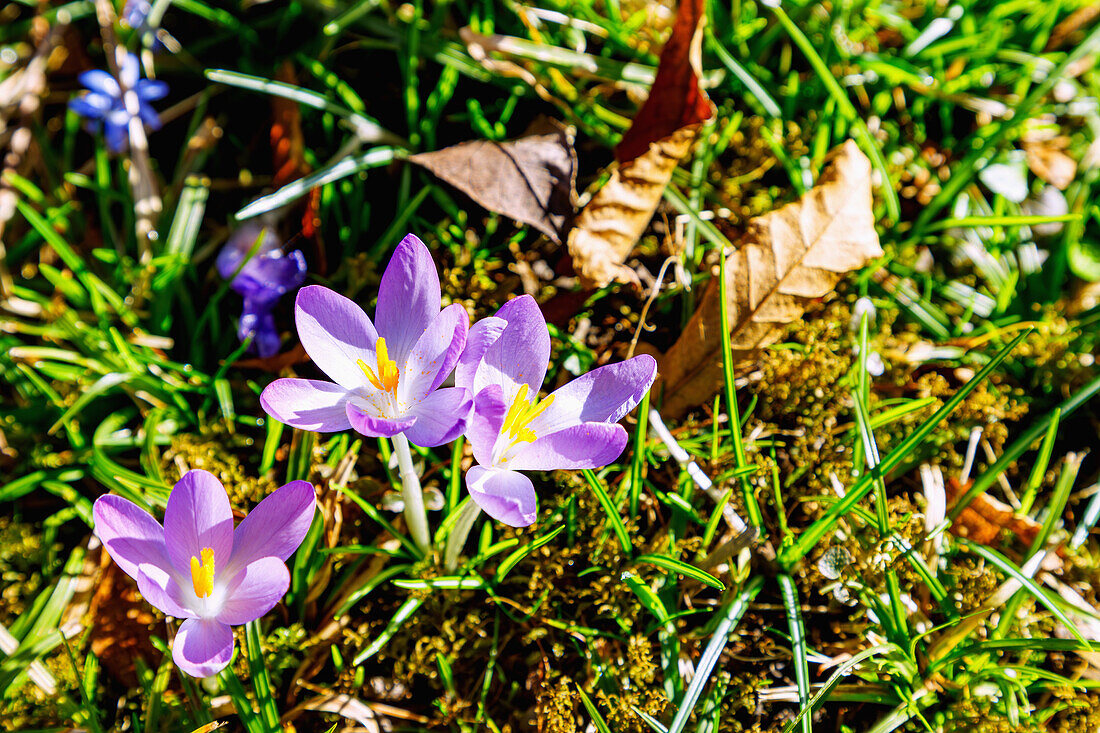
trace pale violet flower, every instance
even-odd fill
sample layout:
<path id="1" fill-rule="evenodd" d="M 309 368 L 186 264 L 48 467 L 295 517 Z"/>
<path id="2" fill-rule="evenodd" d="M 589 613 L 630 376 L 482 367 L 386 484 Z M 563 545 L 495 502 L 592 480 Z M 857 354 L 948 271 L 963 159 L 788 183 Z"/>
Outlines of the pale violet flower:
<path id="1" fill-rule="evenodd" d="M 368 437 L 391 437 L 402 433 L 413 443 L 427 447 L 442 445 L 462 434 L 473 403 L 466 388 L 440 387 L 453 370 L 466 343 L 469 320 L 464 308 L 456 303 L 442 310 L 438 275 L 427 247 L 411 233 L 400 242 L 381 279 L 374 323 L 355 302 L 321 286 L 307 286 L 299 291 L 296 303 L 296 325 L 302 345 L 315 363 L 333 382 L 293 378 L 276 379 L 261 393 L 261 404 L 268 413 L 281 422 L 307 431 L 334 432 L 351 428 Z"/>
<path id="2" fill-rule="evenodd" d="M 655 380 L 656 362 L 648 354 L 601 367 L 575 379 L 541 400 L 537 396 L 546 374 L 550 351 L 548 327 L 533 297 L 522 296 L 506 303 L 495 316 L 478 322 L 471 328 L 469 342 L 456 371 L 456 385 L 468 388 L 474 396 L 474 411 L 466 431 L 477 464 L 466 473 L 466 485 L 474 502 L 493 518 L 512 526 L 526 526 L 536 521 L 537 499 L 531 479 L 518 471 L 596 468 L 606 466 L 620 455 L 628 440 L 626 429 L 616 423 L 640 401 Z"/>
<path id="3" fill-rule="evenodd" d="M 163 526 L 141 507 L 117 495 L 103 495 L 93 506 L 94 531 L 113 560 L 136 581 L 144 599 L 167 615 L 184 620 L 173 641 L 173 659 L 182 671 L 199 678 L 214 675 L 229 664 L 235 644 L 231 627 L 255 620 L 270 611 L 286 593 L 291 579 L 285 562 L 302 542 L 313 520 L 315 509 L 314 487 L 306 481 L 292 481 L 262 500 L 234 530 L 233 514 L 226 491 L 214 475 L 202 470 L 191 470 L 173 488 L 166 507 Z"/>

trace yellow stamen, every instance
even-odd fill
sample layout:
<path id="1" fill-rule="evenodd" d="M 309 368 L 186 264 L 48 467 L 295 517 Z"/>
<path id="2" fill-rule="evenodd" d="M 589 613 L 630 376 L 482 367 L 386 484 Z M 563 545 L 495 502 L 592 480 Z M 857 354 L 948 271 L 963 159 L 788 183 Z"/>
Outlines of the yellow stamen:
<path id="1" fill-rule="evenodd" d="M 502 425 L 501 434 L 507 434 L 511 441 L 511 445 L 521 442 L 532 442 L 537 439 L 536 433 L 528 427 L 531 422 L 545 411 L 553 402 L 554 396 L 550 395 L 540 401 L 528 403 L 527 396 L 529 389 L 527 384 L 523 384 L 518 391 Z"/>
<path id="2" fill-rule="evenodd" d="M 395 392 L 398 385 L 400 373 L 397 363 L 389 358 L 388 351 L 384 338 L 380 337 L 376 343 L 376 349 L 377 373 L 361 359 L 357 360 L 357 364 L 363 372 L 372 386 L 382 391 Z"/>
<path id="3" fill-rule="evenodd" d="M 190 564 L 193 588 L 198 598 L 204 598 L 212 595 L 215 568 L 214 561 L 214 554 L 212 548 L 203 548 L 200 553 L 201 558 L 192 556 Z"/>

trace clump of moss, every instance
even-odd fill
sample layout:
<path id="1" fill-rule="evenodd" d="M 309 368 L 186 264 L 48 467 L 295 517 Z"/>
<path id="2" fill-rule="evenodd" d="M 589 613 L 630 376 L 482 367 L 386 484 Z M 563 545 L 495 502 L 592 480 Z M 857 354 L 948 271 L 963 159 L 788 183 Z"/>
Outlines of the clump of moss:
<path id="1" fill-rule="evenodd" d="M 1100 693 L 1094 692 L 1083 692 L 1070 689 L 1057 689 L 1053 691 L 1055 696 L 1065 708 L 1054 715 L 1047 725 L 1047 730 L 1053 733 L 1080 733 L 1084 731 L 1094 731 L 1100 729 Z"/>
<path id="2" fill-rule="evenodd" d="M 1038 733 L 1045 730 L 1040 722 L 1022 713 L 1018 723 L 1014 723 L 1004 711 L 1004 705 L 989 697 L 979 696 L 967 696 L 944 704 L 932 711 L 925 711 L 923 717 L 932 725 L 933 730 L 945 733 Z M 918 716 L 909 720 L 903 730 L 912 733 L 928 731 L 924 723 Z"/>
<path id="3" fill-rule="evenodd" d="M 252 437 L 235 432 L 231 433 L 219 422 L 206 425 L 201 432 L 173 435 L 169 448 L 162 454 L 160 463 L 163 474 L 167 477 L 178 477 L 182 470 L 203 469 L 213 473 L 226 489 L 234 506 L 254 505 L 280 486 L 272 478 L 254 476 L 254 471 L 243 465 L 236 453 L 256 452 Z"/>
<path id="4" fill-rule="evenodd" d="M 970 613 L 983 606 L 1002 581 L 999 573 L 990 571 L 983 559 L 967 555 L 959 555 L 952 558 L 940 576 L 957 611 L 962 615 Z"/>
<path id="5" fill-rule="evenodd" d="M 0 516 L 0 602 L 0 622 L 8 625 L 20 616 L 26 608 L 26 604 L 35 598 L 43 586 L 43 569 L 49 570 L 50 547 L 46 546 L 40 529 L 31 524 L 18 522 L 7 516 Z"/>

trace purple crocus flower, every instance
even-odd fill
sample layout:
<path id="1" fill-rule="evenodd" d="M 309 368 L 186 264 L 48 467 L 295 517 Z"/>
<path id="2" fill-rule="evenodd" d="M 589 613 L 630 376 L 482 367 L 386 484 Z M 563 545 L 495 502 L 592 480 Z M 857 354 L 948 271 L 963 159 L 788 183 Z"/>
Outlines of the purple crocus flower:
<path id="1" fill-rule="evenodd" d="M 531 480 L 518 471 L 599 468 L 619 457 L 629 438 L 624 428 L 616 423 L 643 398 L 656 377 L 656 361 L 646 354 L 595 369 L 539 400 L 537 395 L 545 376 L 550 354 L 550 341 L 546 322 L 533 298 L 523 295 L 503 305 L 495 316 L 481 320 L 471 328 L 467 347 L 456 370 L 456 384 L 468 388 L 474 396 L 474 410 L 466 434 L 477 462 L 466 474 L 466 485 L 474 502 L 493 518 L 512 526 L 526 526 L 536 521 L 537 499 Z"/>
<path id="2" fill-rule="evenodd" d="M 216 268 L 223 279 L 232 279 L 230 286 L 243 297 L 243 311 L 239 322 L 238 335 L 243 342 L 249 335 L 254 334 L 253 346 L 260 357 L 268 357 L 278 353 L 280 340 L 273 313 L 274 306 L 284 294 L 300 286 L 306 275 L 306 262 L 300 249 L 284 253 L 277 238 L 270 228 L 263 228 L 260 224 L 249 222 L 237 230 L 229 239 L 217 257 Z M 241 266 L 259 238 L 260 242 L 255 254 Z"/>
<path id="3" fill-rule="evenodd" d="M 299 291 L 296 303 L 296 327 L 302 344 L 312 361 L 335 382 L 290 378 L 274 380 L 261 394 L 261 405 L 276 420 L 301 429 L 331 433 L 351 428 L 368 437 L 391 437 L 403 432 L 409 441 L 425 447 L 439 446 L 461 435 L 473 404 L 466 388 L 439 388 L 455 366 L 467 340 L 468 315 L 459 303 L 442 309 L 438 275 L 426 245 L 410 233 L 398 245 L 382 277 L 374 323 L 355 302 L 321 286 L 307 286 Z"/>
<path id="4" fill-rule="evenodd" d="M 129 126 L 131 119 L 138 118 L 151 129 L 159 129 L 161 124 L 158 115 L 149 103 L 165 96 L 169 90 L 165 82 L 140 78 L 140 64 L 137 56 L 131 53 L 126 55 L 120 70 L 119 80 L 104 70 L 90 70 L 81 74 L 78 79 L 90 91 L 70 101 L 69 108 L 89 120 L 90 131 L 96 131 L 102 126 L 109 150 L 117 153 L 125 149 L 129 136 Z"/>
<path id="5" fill-rule="evenodd" d="M 94 531 L 118 566 L 135 580 L 144 599 L 164 613 L 183 620 L 173 643 L 173 659 L 182 671 L 196 677 L 209 677 L 230 663 L 234 642 L 231 626 L 247 623 L 268 613 L 285 594 L 291 581 L 285 561 L 301 544 L 313 520 L 315 508 L 314 489 L 307 481 L 292 481 L 262 500 L 234 530 L 232 510 L 225 489 L 211 473 L 194 469 L 183 476 L 170 493 L 162 525 L 136 504 L 116 495 L 103 495 L 93 506 Z"/>

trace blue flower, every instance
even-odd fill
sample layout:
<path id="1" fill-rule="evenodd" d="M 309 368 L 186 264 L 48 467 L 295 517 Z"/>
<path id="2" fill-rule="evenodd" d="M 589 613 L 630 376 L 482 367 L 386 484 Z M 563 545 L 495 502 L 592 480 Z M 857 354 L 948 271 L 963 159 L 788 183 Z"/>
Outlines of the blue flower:
<path id="1" fill-rule="evenodd" d="M 151 10 L 151 3 L 147 0 L 127 0 L 123 9 L 122 18 L 129 27 L 134 28 L 140 28 L 145 22 L 148 15 Z"/>
<path id="2" fill-rule="evenodd" d="M 89 131 L 104 130 L 108 147 L 113 152 L 119 152 L 125 149 L 129 136 L 128 131 L 130 120 L 136 117 L 152 130 L 158 129 L 161 124 L 158 115 L 149 103 L 165 96 L 169 89 L 164 82 L 140 78 L 140 65 L 136 55 L 128 54 L 123 62 L 119 79 L 102 70 L 91 70 L 80 74 L 79 81 L 90 91 L 70 102 L 70 109 L 89 120 Z"/>
<path id="3" fill-rule="evenodd" d="M 217 257 L 216 268 L 223 279 L 231 279 L 230 287 L 244 298 L 243 311 L 239 322 L 238 335 L 242 341 L 254 333 L 252 345 L 259 356 L 266 358 L 277 353 L 280 346 L 280 338 L 272 312 L 280 297 L 301 285 L 306 273 L 306 262 L 300 250 L 283 253 L 278 239 L 269 228 L 261 228 L 260 224 L 251 222 L 244 225 L 232 235 Z M 256 252 L 248 261 L 243 262 L 261 235 L 261 240 Z"/>

